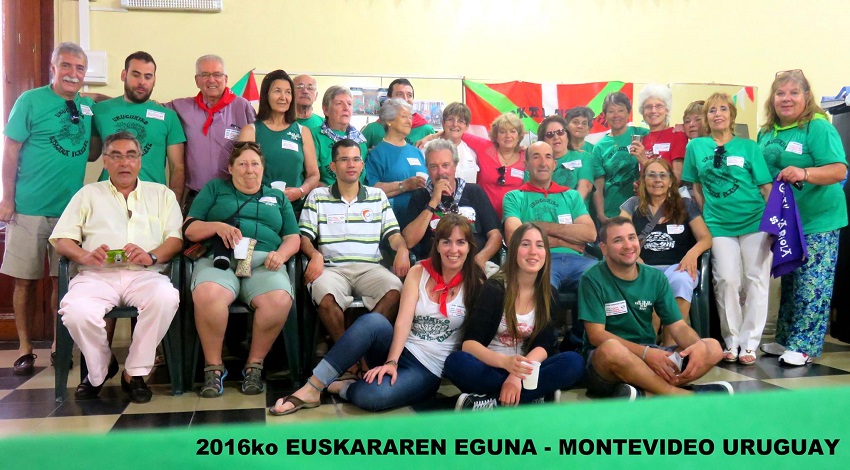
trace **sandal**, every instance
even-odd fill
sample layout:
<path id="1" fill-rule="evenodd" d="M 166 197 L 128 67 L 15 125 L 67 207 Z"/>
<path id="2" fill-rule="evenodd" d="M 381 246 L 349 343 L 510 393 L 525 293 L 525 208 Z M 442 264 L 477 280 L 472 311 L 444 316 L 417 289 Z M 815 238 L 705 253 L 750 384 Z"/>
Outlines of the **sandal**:
<path id="1" fill-rule="evenodd" d="M 227 375 L 227 371 L 222 363 L 216 365 L 209 365 L 204 368 L 204 384 L 199 393 L 200 396 L 206 398 L 216 398 L 222 395 L 223 391 L 223 382 Z"/>
<path id="2" fill-rule="evenodd" d="M 738 359 L 737 348 L 726 348 L 723 352 L 723 361 L 729 363 L 735 363 Z"/>
<path id="3" fill-rule="evenodd" d="M 256 395 L 261 393 L 266 389 L 262 380 L 262 375 L 263 365 L 259 363 L 247 363 L 242 372 L 244 378 L 241 389 L 242 393 L 248 395 Z"/>
<path id="4" fill-rule="evenodd" d="M 746 350 L 738 356 L 738 362 L 742 365 L 753 365 L 756 361 L 757 358 L 754 350 Z"/>
<path id="5" fill-rule="evenodd" d="M 283 416 L 295 413 L 301 409 L 308 409 L 320 407 L 320 400 L 313 402 L 306 402 L 293 395 L 286 396 L 282 404 L 289 403 L 294 404 L 294 408 L 280 412 L 275 410 L 275 406 L 269 407 L 269 414 L 276 416 Z"/>

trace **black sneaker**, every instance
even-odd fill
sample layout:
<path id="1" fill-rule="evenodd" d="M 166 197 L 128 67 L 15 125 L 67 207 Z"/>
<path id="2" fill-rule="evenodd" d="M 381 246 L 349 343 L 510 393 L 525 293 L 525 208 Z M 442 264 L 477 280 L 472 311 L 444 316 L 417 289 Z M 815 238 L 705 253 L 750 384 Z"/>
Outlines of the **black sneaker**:
<path id="1" fill-rule="evenodd" d="M 468 409 L 474 411 L 479 411 L 493 409 L 498 406 L 498 399 L 490 395 L 466 393 L 462 393 L 459 397 L 456 403 L 455 410 L 461 410 Z"/>
<path id="2" fill-rule="evenodd" d="M 627 399 L 630 401 L 635 401 L 637 398 L 645 396 L 644 392 L 638 388 L 626 383 L 622 383 L 617 390 L 612 396 L 612 398 L 622 398 Z"/>
<path id="3" fill-rule="evenodd" d="M 734 395 L 734 390 L 730 383 L 726 381 L 716 381 L 700 384 L 693 384 L 686 388 L 688 388 L 695 393 L 725 393 L 730 395 Z"/>

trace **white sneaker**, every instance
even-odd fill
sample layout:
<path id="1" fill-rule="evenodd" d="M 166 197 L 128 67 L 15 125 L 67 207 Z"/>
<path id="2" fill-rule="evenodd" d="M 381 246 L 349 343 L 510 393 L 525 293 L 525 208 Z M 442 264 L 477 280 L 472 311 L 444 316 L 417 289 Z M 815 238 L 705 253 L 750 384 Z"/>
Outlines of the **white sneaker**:
<path id="1" fill-rule="evenodd" d="M 774 356 L 780 356 L 786 352 L 786 347 L 778 343 L 774 342 L 772 343 L 768 343 L 760 345 L 760 349 L 763 353 Z"/>
<path id="2" fill-rule="evenodd" d="M 783 364 L 795 366 L 802 366 L 810 363 L 812 359 L 807 354 L 788 350 L 786 350 L 779 358 L 779 362 Z"/>
<path id="3" fill-rule="evenodd" d="M 629 400 L 627 401 L 635 401 L 637 398 L 645 396 L 642 390 L 629 384 L 621 383 L 613 396 L 617 398 L 624 398 Z"/>
<path id="4" fill-rule="evenodd" d="M 559 403 L 561 400 L 562 391 L 560 389 L 556 389 L 554 393 L 554 401 L 555 403 Z"/>
<path id="5" fill-rule="evenodd" d="M 717 381 L 713 382 L 709 382 L 701 384 L 694 384 L 690 386 L 691 390 L 696 393 L 725 393 L 730 395 L 734 395 L 734 391 L 732 386 L 729 382 L 725 381 Z"/>

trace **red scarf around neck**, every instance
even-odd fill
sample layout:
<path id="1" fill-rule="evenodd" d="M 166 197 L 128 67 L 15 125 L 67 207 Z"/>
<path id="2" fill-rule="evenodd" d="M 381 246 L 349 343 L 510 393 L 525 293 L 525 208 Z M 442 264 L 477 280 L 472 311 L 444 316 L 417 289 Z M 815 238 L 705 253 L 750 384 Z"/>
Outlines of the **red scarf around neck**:
<path id="1" fill-rule="evenodd" d="M 195 101 L 199 108 L 207 113 L 207 117 L 203 127 L 203 134 L 207 135 L 213 120 L 214 113 L 222 109 L 233 101 L 237 96 L 227 87 L 226 87 L 222 96 L 216 104 L 211 109 L 206 104 L 200 91 L 195 97 Z"/>
<path id="2" fill-rule="evenodd" d="M 569 189 L 568 187 L 564 187 L 559 185 L 554 182 L 551 182 L 548 190 L 540 188 L 531 184 L 532 183 L 527 182 L 518 189 L 522 191 L 542 193 L 547 199 L 549 194 L 560 193 L 568 191 Z"/>
<path id="3" fill-rule="evenodd" d="M 447 284 L 440 273 L 435 270 L 430 259 L 425 259 L 419 262 L 420 264 L 435 281 L 436 283 L 434 290 L 436 292 L 440 292 L 439 301 L 440 313 L 447 317 L 447 300 L 450 289 L 463 283 L 463 277 L 462 272 L 458 272 Z"/>

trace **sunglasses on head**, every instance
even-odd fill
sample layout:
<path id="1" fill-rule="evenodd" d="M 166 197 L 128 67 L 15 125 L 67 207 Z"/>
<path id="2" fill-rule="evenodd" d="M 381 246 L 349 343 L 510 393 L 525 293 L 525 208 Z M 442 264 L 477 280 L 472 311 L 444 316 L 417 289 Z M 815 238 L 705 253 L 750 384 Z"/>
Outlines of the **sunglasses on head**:
<path id="1" fill-rule="evenodd" d="M 562 136 L 566 134 L 566 130 L 562 128 L 557 130 L 552 131 L 548 131 L 544 133 L 545 138 L 552 138 L 556 135 L 558 136 Z"/>
<path id="2" fill-rule="evenodd" d="M 786 74 L 792 75 L 794 74 L 798 74 L 804 78 L 806 77 L 801 69 L 790 69 L 792 70 L 788 70 L 780 71 L 776 72 L 775 77 L 776 78 Z"/>
<path id="3" fill-rule="evenodd" d="M 66 103 L 67 108 L 70 114 L 70 119 L 73 124 L 79 124 L 80 120 L 80 113 L 76 106 L 75 102 L 72 100 L 67 100 Z"/>
<path id="4" fill-rule="evenodd" d="M 506 183 L 505 176 L 506 170 L 506 166 L 502 166 L 498 168 L 497 169 L 497 170 L 500 176 L 497 180 L 497 182 L 500 186 L 504 186 Z"/>
<path id="5" fill-rule="evenodd" d="M 257 142 L 243 141 L 239 141 L 234 144 L 234 149 L 241 150 L 247 148 L 256 151 L 260 151 L 260 146 Z"/>
<path id="6" fill-rule="evenodd" d="M 721 168 L 723 161 L 723 157 L 726 153 L 726 148 L 722 145 L 720 145 L 715 148 L 714 153 L 714 160 L 713 162 L 714 168 Z"/>

